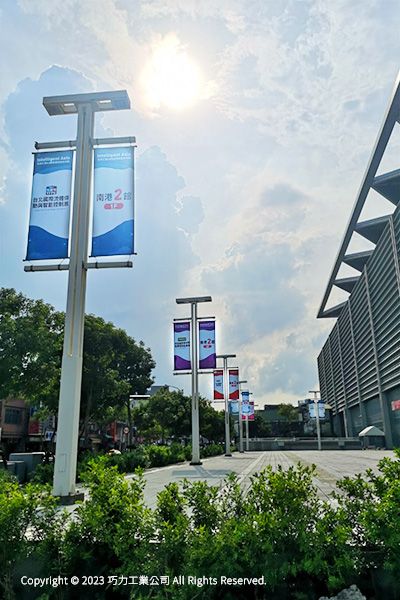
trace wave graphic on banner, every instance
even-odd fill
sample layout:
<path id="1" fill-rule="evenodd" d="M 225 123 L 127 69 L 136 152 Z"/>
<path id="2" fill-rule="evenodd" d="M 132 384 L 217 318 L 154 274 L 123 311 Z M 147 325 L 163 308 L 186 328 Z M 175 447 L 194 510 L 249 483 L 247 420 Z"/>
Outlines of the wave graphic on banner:
<path id="1" fill-rule="evenodd" d="M 122 223 L 110 231 L 92 238 L 92 256 L 99 256 L 126 255 L 131 254 L 134 246 L 134 222 L 133 219 Z"/>
<path id="2" fill-rule="evenodd" d="M 180 356 L 176 356 L 175 359 L 175 370 L 190 370 L 191 368 L 191 361 L 184 359 Z"/>
<path id="3" fill-rule="evenodd" d="M 134 253 L 134 147 L 114 147 L 112 148 L 96 148 L 94 155 L 94 190 L 93 209 L 92 256 L 130 255 Z"/>
<path id="4" fill-rule="evenodd" d="M 70 217 L 73 151 L 51 151 L 53 152 L 36 153 L 34 157 L 34 171 L 32 186 L 28 240 L 26 260 L 61 259 L 68 257 L 68 241 Z"/>
<path id="5" fill-rule="evenodd" d="M 40 227 L 31 225 L 28 232 L 28 241 L 29 253 L 27 256 L 28 261 L 29 260 L 54 259 L 62 257 L 67 257 L 68 251 L 68 238 L 59 237 L 52 234 Z"/>

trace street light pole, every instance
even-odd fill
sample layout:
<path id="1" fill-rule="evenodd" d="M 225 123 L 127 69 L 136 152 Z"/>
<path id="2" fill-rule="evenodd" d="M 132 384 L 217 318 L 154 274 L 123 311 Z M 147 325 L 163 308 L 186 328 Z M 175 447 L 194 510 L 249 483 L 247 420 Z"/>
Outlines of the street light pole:
<path id="1" fill-rule="evenodd" d="M 191 370 L 192 392 L 192 456 L 191 465 L 201 465 L 200 456 L 200 443 L 199 420 L 198 378 L 198 350 L 197 327 L 197 304 L 200 302 L 211 302 L 212 298 L 209 296 L 202 297 L 184 298 L 176 298 L 176 304 L 191 304 L 191 328 L 192 332 L 191 341 Z"/>
<path id="2" fill-rule="evenodd" d="M 239 451 L 240 453 L 244 453 L 243 444 L 243 434 L 242 413 L 242 406 L 241 389 L 241 385 L 247 383 L 247 380 L 240 380 L 239 382 L 238 380 L 239 392 Z"/>
<path id="3" fill-rule="evenodd" d="M 221 358 L 223 359 L 223 374 L 224 390 L 225 412 L 225 456 L 230 457 L 232 456 L 230 448 L 230 431 L 229 408 L 229 384 L 228 361 L 229 358 L 234 358 L 237 356 L 234 354 L 226 354 L 222 355 L 217 355 L 216 359 Z"/>
<path id="4" fill-rule="evenodd" d="M 60 386 L 57 435 L 53 490 L 53 494 L 60 497 L 62 502 L 72 502 L 76 499 L 75 486 L 78 444 L 81 388 L 87 265 L 88 253 L 88 240 L 92 163 L 92 142 L 94 135 L 94 113 L 98 111 L 130 108 L 130 102 L 126 91 L 95 93 L 49 97 L 43 98 L 43 104 L 49 115 L 77 114 L 76 164 L 75 169 L 73 218 L 72 224 L 66 312 Z"/>
<path id="5" fill-rule="evenodd" d="M 314 395 L 314 403 L 316 414 L 317 437 L 318 449 L 320 451 L 322 451 L 321 429 L 320 425 L 319 406 L 318 398 L 319 390 L 310 390 L 309 393 L 313 393 Z"/>
<path id="6" fill-rule="evenodd" d="M 247 414 L 245 424 L 246 422 L 246 451 L 249 451 L 249 414 Z M 253 393 L 249 392 L 249 396 L 252 395 L 252 394 Z M 249 398 L 249 402 L 250 402 L 250 398 Z"/>
<path id="7" fill-rule="evenodd" d="M 192 335 L 192 377 L 191 375 L 192 383 L 192 458 L 191 465 L 201 464 L 200 457 L 200 443 L 199 420 L 198 382 L 198 367 L 197 336 L 197 302 L 192 302 L 191 307 Z"/>

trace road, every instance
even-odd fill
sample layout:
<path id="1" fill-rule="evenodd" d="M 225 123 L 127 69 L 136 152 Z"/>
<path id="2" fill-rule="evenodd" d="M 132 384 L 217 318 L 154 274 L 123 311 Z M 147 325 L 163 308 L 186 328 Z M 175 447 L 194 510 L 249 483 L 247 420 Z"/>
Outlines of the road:
<path id="1" fill-rule="evenodd" d="M 299 462 L 306 465 L 316 464 L 317 470 L 315 483 L 319 491 L 319 495 L 326 500 L 335 488 L 336 481 L 346 475 L 351 476 L 364 471 L 368 468 L 377 469 L 378 461 L 384 456 L 394 457 L 393 451 L 359 450 L 354 451 L 275 451 L 235 453 L 230 457 L 221 456 L 204 459 L 202 466 L 192 466 L 188 463 L 152 469 L 145 472 L 146 485 L 145 492 L 145 498 L 148 506 L 154 508 L 156 504 L 157 495 L 169 482 L 179 482 L 186 478 L 190 481 L 205 480 L 211 485 L 217 485 L 222 488 L 226 476 L 232 472 L 237 474 L 241 485 L 245 488 L 249 487 L 251 475 L 261 470 L 267 465 L 271 465 L 275 468 L 279 464 L 286 468 Z"/>

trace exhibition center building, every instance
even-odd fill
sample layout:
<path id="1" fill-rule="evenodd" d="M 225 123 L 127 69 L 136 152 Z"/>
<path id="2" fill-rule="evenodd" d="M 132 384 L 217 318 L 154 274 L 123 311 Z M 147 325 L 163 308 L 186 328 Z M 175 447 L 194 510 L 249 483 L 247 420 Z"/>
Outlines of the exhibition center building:
<path id="1" fill-rule="evenodd" d="M 321 398 L 332 407 L 335 433 L 340 436 L 355 437 L 367 426 L 375 426 L 382 430 L 386 447 L 400 446 L 400 204 L 400 169 L 378 174 L 390 139 L 399 126 L 400 112 L 400 81 L 398 77 L 387 111 L 366 171 L 318 313 L 318 318 L 335 318 L 336 322 L 318 357 L 318 364 Z M 377 193 L 386 200 L 389 208 L 388 213 L 364 221 L 361 216 L 367 197 L 377 197 Z M 344 301 L 327 308 L 332 292 L 338 289 L 343 290 L 349 295 Z M 352 252 L 350 248 L 354 234 L 364 239 L 368 249 Z M 343 277 L 340 272 L 351 267 L 352 275 Z"/>

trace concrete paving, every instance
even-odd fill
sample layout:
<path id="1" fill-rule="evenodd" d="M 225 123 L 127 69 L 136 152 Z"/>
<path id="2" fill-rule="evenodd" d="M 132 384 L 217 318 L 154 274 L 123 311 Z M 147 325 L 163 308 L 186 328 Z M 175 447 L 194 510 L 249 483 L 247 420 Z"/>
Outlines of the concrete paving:
<path id="1" fill-rule="evenodd" d="M 376 471 L 379 460 L 385 456 L 394 457 L 393 451 L 361 450 L 336 451 L 274 451 L 235 453 L 230 457 L 221 456 L 204 459 L 202 466 L 192 466 L 186 463 L 149 470 L 145 472 L 146 485 L 145 492 L 145 500 L 151 508 L 156 505 L 157 494 L 170 482 L 181 482 L 185 478 L 191 481 L 203 480 L 222 489 L 225 477 L 230 473 L 236 473 L 242 486 L 246 489 L 250 483 L 250 477 L 255 473 L 261 470 L 267 465 L 272 465 L 275 469 L 279 464 L 286 468 L 299 462 L 306 465 L 315 464 L 317 468 L 315 482 L 321 497 L 327 499 L 336 486 L 336 481 L 346 475 L 350 476 L 364 472 L 368 467 Z"/>

